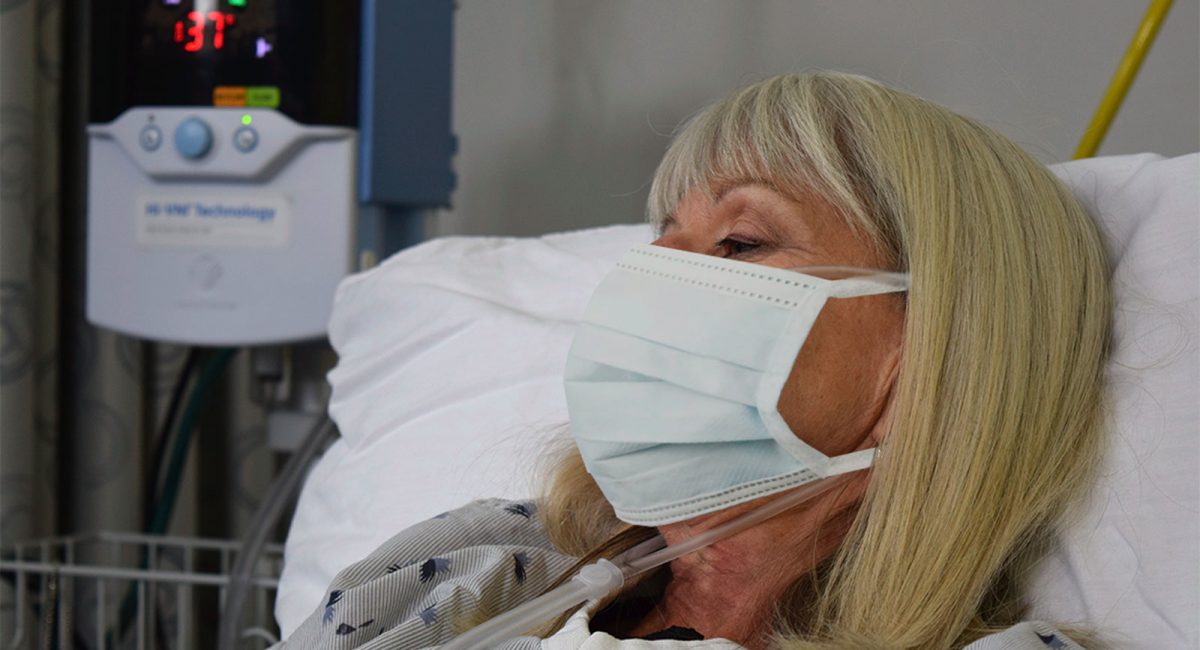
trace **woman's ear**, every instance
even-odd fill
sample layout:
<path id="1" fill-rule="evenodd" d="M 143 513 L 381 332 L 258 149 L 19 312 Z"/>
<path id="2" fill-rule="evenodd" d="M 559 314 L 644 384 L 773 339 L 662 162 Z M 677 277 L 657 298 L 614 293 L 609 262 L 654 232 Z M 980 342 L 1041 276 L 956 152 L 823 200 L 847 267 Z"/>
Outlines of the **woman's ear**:
<path id="1" fill-rule="evenodd" d="M 868 439 L 872 441 L 875 448 L 881 446 L 892 428 L 895 410 L 896 391 L 902 360 L 902 346 L 897 343 L 888 353 L 886 360 L 886 371 L 881 373 L 881 380 L 884 385 L 881 389 L 883 396 L 884 403 L 879 416 L 868 435 Z"/>

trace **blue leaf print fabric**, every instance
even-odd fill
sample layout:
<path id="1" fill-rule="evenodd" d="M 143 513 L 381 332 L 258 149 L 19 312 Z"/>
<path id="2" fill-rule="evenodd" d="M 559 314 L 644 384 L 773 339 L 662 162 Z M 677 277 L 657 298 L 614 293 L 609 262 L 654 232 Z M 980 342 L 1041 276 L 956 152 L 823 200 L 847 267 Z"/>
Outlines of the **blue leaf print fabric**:
<path id="1" fill-rule="evenodd" d="M 431 605 L 420 612 L 419 612 L 418 616 L 427 626 L 431 625 L 437 621 L 436 605 Z"/>
<path id="2" fill-rule="evenodd" d="M 449 570 L 450 560 L 443 558 L 432 558 L 421 564 L 419 579 L 422 583 L 428 582 L 440 573 L 444 573 Z"/>
<path id="3" fill-rule="evenodd" d="M 529 558 L 527 554 L 523 552 L 513 553 L 514 567 L 514 575 L 518 583 L 522 584 L 525 582 L 527 575 L 526 567 L 529 561 Z"/>
<path id="4" fill-rule="evenodd" d="M 332 590 L 329 595 L 328 600 L 325 606 L 322 620 L 325 625 L 332 622 L 335 614 L 334 607 L 341 599 L 343 592 L 340 590 Z"/>
<path id="5" fill-rule="evenodd" d="M 1037 631 L 1036 633 L 1038 637 L 1046 646 L 1055 650 L 1061 650 L 1068 647 L 1054 634 L 1043 634 Z"/>
<path id="6" fill-rule="evenodd" d="M 505 511 L 515 515 L 521 516 L 527 519 L 531 518 L 537 511 L 535 504 L 531 502 L 522 502 L 520 503 L 514 503 L 506 507 Z"/>
<path id="7" fill-rule="evenodd" d="M 536 516 L 537 508 L 534 502 L 491 499 L 472 503 L 429 520 L 397 534 L 368 557 L 342 571 L 330 586 L 322 606 L 287 639 L 276 647 L 289 649 L 362 649 L 366 650 L 435 648 L 492 613 L 504 611 L 541 593 L 577 560 L 560 552 L 549 542 Z M 503 650 L 535 650 L 541 641 L 524 636 L 502 646 Z"/>
<path id="8" fill-rule="evenodd" d="M 355 626 L 344 623 L 339 624 L 335 631 L 335 634 L 342 636 L 350 634 L 365 628 L 373 623 L 373 620 L 368 620 Z"/>

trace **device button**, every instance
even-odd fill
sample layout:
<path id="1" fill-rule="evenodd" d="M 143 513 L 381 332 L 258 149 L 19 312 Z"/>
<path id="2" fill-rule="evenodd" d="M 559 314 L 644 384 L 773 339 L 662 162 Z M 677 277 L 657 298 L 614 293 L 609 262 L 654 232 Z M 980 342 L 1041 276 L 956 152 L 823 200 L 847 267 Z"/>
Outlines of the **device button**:
<path id="1" fill-rule="evenodd" d="M 256 147 L 258 140 L 257 132 L 252 127 L 243 126 L 235 131 L 233 139 L 235 147 L 240 151 L 244 153 L 249 152 Z"/>
<path id="2" fill-rule="evenodd" d="M 143 149 L 147 151 L 154 151 L 158 149 L 162 141 L 162 132 L 157 126 L 149 125 L 142 129 L 139 136 L 139 142 Z"/>
<path id="3" fill-rule="evenodd" d="M 209 126 L 201 119 L 192 117 L 185 120 L 178 125 L 174 133 L 174 141 L 176 149 L 186 158 L 197 159 L 207 154 L 212 145 L 212 132 Z"/>

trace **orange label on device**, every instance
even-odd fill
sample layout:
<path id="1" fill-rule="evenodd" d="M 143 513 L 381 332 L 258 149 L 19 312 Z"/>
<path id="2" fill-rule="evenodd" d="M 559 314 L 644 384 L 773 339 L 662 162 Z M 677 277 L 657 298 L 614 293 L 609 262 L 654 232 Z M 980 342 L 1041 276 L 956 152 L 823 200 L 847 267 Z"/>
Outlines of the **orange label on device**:
<path id="1" fill-rule="evenodd" d="M 213 105 L 217 107 L 242 107 L 246 106 L 247 90 L 246 86 L 216 86 L 213 91 Z"/>

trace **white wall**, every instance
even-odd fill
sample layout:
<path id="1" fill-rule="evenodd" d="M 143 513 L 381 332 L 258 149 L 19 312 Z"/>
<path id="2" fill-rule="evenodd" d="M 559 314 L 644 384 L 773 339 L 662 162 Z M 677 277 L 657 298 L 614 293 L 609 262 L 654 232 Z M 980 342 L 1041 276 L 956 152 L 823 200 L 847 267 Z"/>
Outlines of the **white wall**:
<path id="1" fill-rule="evenodd" d="M 673 128 L 685 117 L 737 87 L 769 75 L 811 67 L 835 68 L 866 74 L 986 121 L 1048 163 L 1070 158 L 1142 16 L 1149 0 L 761 0 L 462 0 L 456 16 L 454 126 L 462 144 L 455 165 L 460 177 L 453 208 L 435 217 L 435 233 L 526 235 L 641 219 L 648 182 Z M 1200 58 L 1198 0 L 1177 0 L 1102 148 L 1101 155 L 1148 151 L 1176 155 L 1200 149 Z"/>

